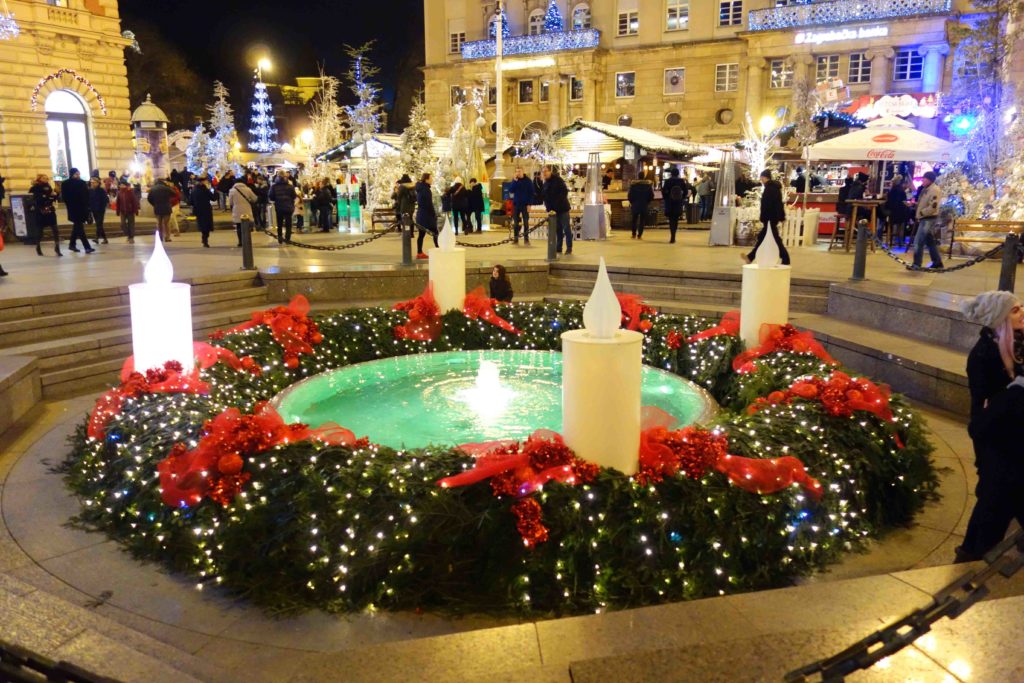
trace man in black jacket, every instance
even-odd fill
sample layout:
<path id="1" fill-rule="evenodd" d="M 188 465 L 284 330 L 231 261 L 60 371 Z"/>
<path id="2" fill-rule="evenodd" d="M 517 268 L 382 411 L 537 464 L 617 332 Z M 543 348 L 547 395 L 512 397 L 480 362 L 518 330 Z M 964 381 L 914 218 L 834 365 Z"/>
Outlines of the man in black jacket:
<path id="1" fill-rule="evenodd" d="M 649 206 L 654 199 L 652 183 L 644 178 L 632 182 L 627 196 L 631 210 L 631 238 L 642 239 Z"/>
<path id="2" fill-rule="evenodd" d="M 680 176 L 678 167 L 672 167 L 670 171 L 670 177 L 664 181 L 661 188 L 665 214 L 669 222 L 670 236 L 670 243 L 675 243 L 679 220 L 682 215 L 690 193 L 688 184 Z"/>
<path id="3" fill-rule="evenodd" d="M 572 255 L 572 235 L 570 227 L 570 218 L 569 213 L 571 208 L 568 198 L 568 186 L 553 167 L 549 165 L 543 168 L 543 182 L 541 192 L 545 207 L 550 212 L 555 212 L 557 228 L 557 252 L 562 254 L 563 240 L 566 248 L 566 255 Z"/>
<path id="4" fill-rule="evenodd" d="M 283 175 L 279 175 L 268 193 L 268 200 L 274 204 L 278 243 L 290 242 L 292 231 L 292 220 L 295 208 L 296 192 L 292 184 L 287 181 Z M 284 234 L 282 237 L 282 228 L 284 228 Z"/>
<path id="5" fill-rule="evenodd" d="M 482 184 L 478 182 L 476 178 L 471 178 L 470 183 L 469 210 L 471 215 L 475 218 L 477 226 L 475 231 L 482 234 L 482 218 L 485 206 Z M 472 232 L 472 223 L 467 223 L 467 233 Z"/>
<path id="6" fill-rule="evenodd" d="M 73 167 L 70 171 L 70 177 L 61 185 L 61 196 L 66 207 L 68 220 L 72 223 L 72 230 L 70 240 L 69 249 L 74 252 L 80 251 L 75 245 L 80 239 L 86 253 L 91 253 L 95 251 L 91 246 L 85 234 L 84 227 L 89 217 L 89 195 L 87 183 L 81 179 L 79 170 Z"/>
<path id="7" fill-rule="evenodd" d="M 764 226 L 758 237 L 754 248 L 743 258 L 746 263 L 751 263 L 755 257 L 758 249 L 770 231 L 779 248 L 782 265 L 790 265 L 790 258 L 788 252 L 781 239 L 778 229 L 778 224 L 785 220 L 785 205 L 783 197 L 781 183 L 773 178 L 771 170 L 765 169 L 760 176 L 761 183 L 764 187 L 761 200 L 760 211 L 760 219 Z"/>
<path id="8" fill-rule="evenodd" d="M 209 184 L 209 178 L 205 175 L 196 178 L 191 193 L 189 202 L 192 208 L 192 215 L 196 218 L 197 227 L 201 234 L 203 247 L 209 248 L 209 236 L 213 228 L 213 213 L 212 202 L 214 198 L 214 194 Z"/>

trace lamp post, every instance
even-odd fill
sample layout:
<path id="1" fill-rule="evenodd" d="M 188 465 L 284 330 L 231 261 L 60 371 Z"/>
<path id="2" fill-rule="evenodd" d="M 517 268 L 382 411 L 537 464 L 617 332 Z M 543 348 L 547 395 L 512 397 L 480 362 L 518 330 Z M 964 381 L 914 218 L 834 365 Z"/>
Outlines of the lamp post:
<path id="1" fill-rule="evenodd" d="M 501 198 L 501 182 L 504 178 L 503 157 L 504 136 L 503 117 L 503 66 L 502 62 L 503 54 L 503 31 L 504 25 L 502 1 L 497 0 L 495 10 L 498 23 L 495 32 L 496 47 L 495 56 L 496 109 L 495 154 L 495 164 L 494 179 L 498 181 L 499 201 Z"/>

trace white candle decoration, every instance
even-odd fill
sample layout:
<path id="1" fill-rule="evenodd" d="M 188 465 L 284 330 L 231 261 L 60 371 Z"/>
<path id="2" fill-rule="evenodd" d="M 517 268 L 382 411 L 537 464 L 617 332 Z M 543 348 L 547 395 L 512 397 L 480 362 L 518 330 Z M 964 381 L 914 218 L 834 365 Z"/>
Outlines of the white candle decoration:
<path id="1" fill-rule="evenodd" d="M 432 287 L 434 296 L 442 313 L 452 310 L 462 310 L 466 292 L 465 249 L 457 247 L 454 233 L 446 216 L 445 224 L 439 235 L 439 247 L 428 252 L 428 277 Z"/>
<path id="2" fill-rule="evenodd" d="M 773 231 L 766 227 L 767 233 L 761 244 L 756 251 L 753 263 L 760 268 L 773 268 L 779 266 L 781 259 L 781 252 Z"/>
<path id="3" fill-rule="evenodd" d="M 191 308 L 190 284 L 172 282 L 173 267 L 156 233 L 153 252 L 144 269 L 144 283 L 132 284 L 129 288 L 134 364 L 136 371 L 143 372 L 149 369 L 161 367 L 168 361 L 178 361 L 187 373 L 194 366 Z"/>
<path id="4" fill-rule="evenodd" d="M 453 251 L 456 247 L 456 238 L 450 222 L 450 218 L 447 214 L 446 216 L 444 224 L 438 236 L 438 248 L 447 251 Z"/>
<path id="5" fill-rule="evenodd" d="M 615 295 L 602 259 L 593 291 L 584 309 L 584 329 L 565 332 L 562 336 L 563 368 L 563 415 L 562 433 L 568 446 L 584 460 L 631 475 L 637 472 L 641 419 L 642 333 L 620 329 L 621 308 Z"/>

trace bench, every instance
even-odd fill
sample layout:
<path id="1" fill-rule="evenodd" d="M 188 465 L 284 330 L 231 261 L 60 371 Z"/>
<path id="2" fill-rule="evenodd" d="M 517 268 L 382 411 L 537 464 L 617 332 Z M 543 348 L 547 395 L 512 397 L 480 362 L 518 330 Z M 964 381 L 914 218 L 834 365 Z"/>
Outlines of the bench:
<path id="1" fill-rule="evenodd" d="M 387 208 L 375 208 L 371 215 L 371 220 L 370 233 L 376 233 L 379 225 L 385 231 L 398 221 L 394 208 L 389 207 Z"/>
<path id="2" fill-rule="evenodd" d="M 954 245 L 957 241 L 962 242 L 983 243 L 996 245 L 1003 243 L 1007 234 L 1013 233 L 1020 234 L 1024 233 L 1024 221 L 978 220 L 958 219 L 954 221 L 950 239 L 949 255 L 952 259 Z M 999 233 L 998 236 L 988 235 L 969 237 L 965 237 L 964 233 Z"/>

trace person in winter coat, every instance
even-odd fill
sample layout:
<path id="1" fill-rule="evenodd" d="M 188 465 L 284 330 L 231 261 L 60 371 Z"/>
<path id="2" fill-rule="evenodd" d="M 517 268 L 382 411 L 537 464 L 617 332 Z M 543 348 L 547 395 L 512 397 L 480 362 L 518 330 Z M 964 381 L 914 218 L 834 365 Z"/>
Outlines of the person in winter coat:
<path id="1" fill-rule="evenodd" d="M 157 179 L 150 188 L 146 199 L 152 207 L 157 221 L 157 227 L 162 241 L 171 243 L 170 226 L 170 219 L 172 211 L 172 201 L 174 194 L 172 188 L 161 179 Z"/>
<path id="2" fill-rule="evenodd" d="M 964 303 L 962 312 L 967 320 L 982 326 L 979 338 L 967 358 L 967 372 L 971 401 L 968 431 L 974 446 L 978 476 L 976 503 L 971 515 L 962 545 L 956 549 L 956 563 L 978 560 L 1002 540 L 1013 518 L 1024 526 L 1024 461 L 1021 457 L 1020 426 L 1024 420 L 1024 363 L 1015 344 L 1016 337 L 1024 331 L 1024 309 L 1020 300 L 1010 292 L 990 291 Z"/>
<path id="3" fill-rule="evenodd" d="M 270 189 L 265 178 L 261 175 L 257 175 L 250 178 L 249 186 L 257 196 L 257 201 L 256 212 L 254 216 L 256 227 L 261 230 L 267 230 L 268 209 L 270 202 L 269 193 Z"/>
<path id="4" fill-rule="evenodd" d="M 69 178 L 62 184 L 61 195 L 67 211 L 68 220 L 72 223 L 72 230 L 69 245 L 69 250 L 75 252 L 79 251 L 75 244 L 80 240 L 86 253 L 91 253 L 95 251 L 86 237 L 84 227 L 89 217 L 89 192 L 87 183 L 81 177 L 78 168 L 71 168 Z"/>
<path id="5" fill-rule="evenodd" d="M 705 174 L 698 183 L 696 187 L 696 191 L 699 201 L 700 221 L 710 220 L 713 207 L 712 197 L 713 189 L 709 175 Z"/>
<path id="6" fill-rule="evenodd" d="M 57 193 L 51 185 L 47 174 L 39 174 L 29 189 L 29 193 L 33 196 L 36 213 L 37 228 L 39 232 L 36 247 L 37 254 L 42 256 L 41 244 L 43 231 L 47 227 L 51 228 L 56 256 L 62 256 L 59 246 L 60 236 L 57 228 L 56 211 Z"/>
<path id="7" fill-rule="evenodd" d="M 335 196 L 332 190 L 332 185 L 329 179 L 322 179 L 314 195 L 313 202 L 317 209 L 318 220 L 320 232 L 331 232 L 331 220 L 335 204 Z"/>
<path id="8" fill-rule="evenodd" d="M 209 248 L 209 236 L 214 227 L 212 202 L 216 199 L 214 193 L 210 186 L 208 176 L 203 176 L 196 179 L 192 189 L 189 202 L 192 208 L 192 213 L 196 220 L 198 230 L 201 234 L 203 247 Z"/>
<path id="9" fill-rule="evenodd" d="M 417 199 L 415 186 L 408 174 L 403 174 L 396 185 L 395 191 L 393 197 L 395 204 L 395 210 L 400 222 L 403 226 L 411 224 L 416 208 Z"/>
<path id="10" fill-rule="evenodd" d="M 781 183 L 773 178 L 770 170 L 766 169 L 760 174 L 760 179 L 763 186 L 760 208 L 760 217 L 763 227 L 752 250 L 742 258 L 747 263 L 751 263 L 756 255 L 757 248 L 761 245 L 769 231 L 779 247 L 782 265 L 790 265 L 790 257 L 786 248 L 782 243 L 778 229 L 778 224 L 785 220 L 785 207 Z"/>
<path id="11" fill-rule="evenodd" d="M 472 227 L 470 223 L 469 211 L 470 205 L 469 190 L 459 181 L 457 180 L 450 189 L 451 202 L 453 215 L 452 225 L 456 236 L 458 233 L 460 218 L 463 225 L 464 234 L 472 232 Z"/>
<path id="12" fill-rule="evenodd" d="M 291 241 L 293 216 L 295 208 L 296 192 L 294 186 L 290 183 L 283 176 L 279 176 L 277 180 L 268 193 L 268 199 L 274 205 L 278 244 Z M 285 232 L 282 237 L 282 228 Z"/>
<path id="13" fill-rule="evenodd" d="M 121 179 L 115 201 L 115 210 L 120 219 L 121 232 L 126 236 L 128 244 L 134 244 L 135 217 L 139 214 L 140 206 L 137 196 L 128 181 Z"/>
<path id="14" fill-rule="evenodd" d="M 118 183 L 116 171 L 111 170 L 103 180 L 103 186 L 109 197 L 110 201 L 114 201 L 116 197 Z"/>
<path id="15" fill-rule="evenodd" d="M 534 203 L 535 189 L 532 181 L 526 177 L 521 169 L 516 169 L 515 178 L 510 188 L 513 210 L 514 243 L 518 244 L 521 228 L 525 244 L 529 245 L 529 206 Z"/>
<path id="16" fill-rule="evenodd" d="M 645 179 L 632 181 L 627 196 L 631 211 L 631 237 L 635 239 L 642 239 L 649 206 L 654 199 L 652 183 Z"/>
<path id="17" fill-rule="evenodd" d="M 415 186 L 416 210 L 415 221 L 418 229 L 417 246 L 417 259 L 424 259 L 428 257 L 423 251 L 423 243 L 427 232 L 431 234 L 435 247 L 438 247 L 437 225 L 438 221 L 434 205 L 431 185 L 432 177 L 430 173 L 423 173 L 420 180 Z"/>
<path id="18" fill-rule="evenodd" d="M 168 224 L 169 234 L 176 236 L 180 235 L 180 228 L 178 222 L 178 216 L 180 213 L 180 207 L 182 196 L 180 188 L 169 179 L 165 179 L 164 183 L 171 189 L 172 193 L 170 200 L 171 209 L 171 213 L 168 220 Z"/>
<path id="19" fill-rule="evenodd" d="M 921 189 L 918 195 L 916 211 L 918 226 L 914 241 L 914 265 L 920 267 L 922 264 L 924 248 L 927 247 L 932 262 L 928 268 L 938 269 L 943 267 L 942 259 L 933 230 L 939 215 L 939 208 L 942 202 L 942 196 L 938 187 L 935 183 L 937 177 L 934 172 L 928 170 L 923 176 Z"/>
<path id="20" fill-rule="evenodd" d="M 891 228 L 894 232 L 899 227 L 905 230 L 906 225 L 910 218 L 911 212 L 907 203 L 908 199 L 904 185 L 904 177 L 898 174 L 893 177 L 892 183 L 881 209 L 888 217 Z M 877 233 L 878 237 L 882 237 L 883 226 L 879 224 Z"/>
<path id="21" fill-rule="evenodd" d="M 246 183 L 240 181 L 232 184 L 231 190 L 228 194 L 228 199 L 232 214 L 232 221 L 235 227 L 238 242 L 237 247 L 242 247 L 242 222 L 244 217 L 252 221 L 257 209 L 258 199 L 255 193 Z"/>
<path id="22" fill-rule="evenodd" d="M 503 303 L 511 303 L 514 294 L 511 282 L 507 274 L 506 268 L 502 265 L 498 264 L 493 267 L 491 277 L 489 283 L 489 290 L 490 298 Z"/>
<path id="23" fill-rule="evenodd" d="M 662 185 L 662 194 L 665 214 L 669 222 L 670 242 L 675 244 L 679 220 L 683 213 L 689 193 L 689 187 L 685 180 L 680 177 L 679 168 L 673 167 L 670 171 L 670 176 Z"/>
<path id="24" fill-rule="evenodd" d="M 476 221 L 476 233 L 482 233 L 482 218 L 485 208 L 485 204 L 483 192 L 483 185 L 474 178 L 470 179 L 469 202 L 469 211 Z M 467 223 L 467 234 L 474 232 L 471 223 Z"/>
<path id="25" fill-rule="evenodd" d="M 568 198 L 568 188 L 565 182 L 554 168 L 549 165 L 544 167 L 542 174 L 544 179 L 540 195 L 543 199 L 546 210 L 556 214 L 557 236 L 557 252 L 562 254 L 563 240 L 566 248 L 566 255 L 572 255 L 572 234 L 570 226 L 570 212 L 571 208 Z"/>
<path id="26" fill-rule="evenodd" d="M 228 170 L 223 175 L 217 183 L 216 188 L 218 195 L 220 209 L 225 210 L 227 203 L 227 196 L 234 183 L 239 181 L 235 176 L 234 171 Z"/>
<path id="27" fill-rule="evenodd" d="M 108 240 L 105 231 L 104 224 L 105 214 L 108 207 L 109 198 L 107 193 L 98 177 L 95 177 L 90 180 L 89 187 L 89 209 L 96 226 L 96 231 L 97 241 L 102 241 L 103 244 L 108 244 Z"/>

